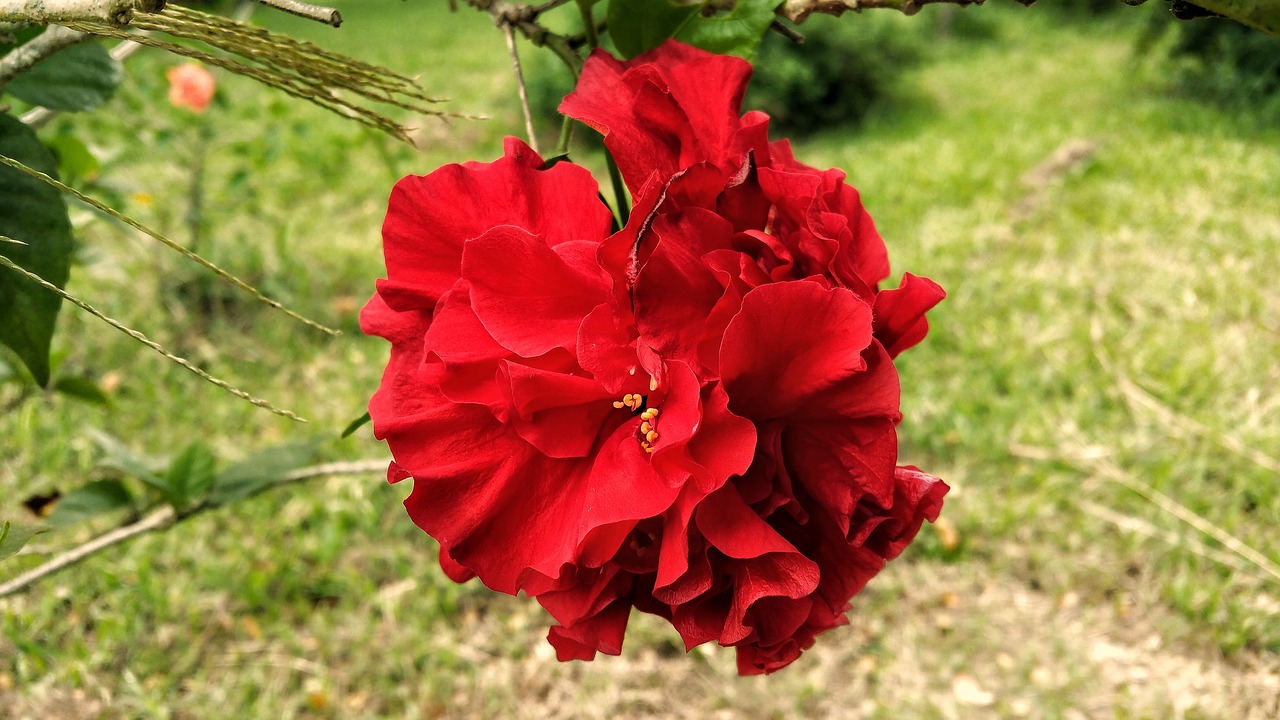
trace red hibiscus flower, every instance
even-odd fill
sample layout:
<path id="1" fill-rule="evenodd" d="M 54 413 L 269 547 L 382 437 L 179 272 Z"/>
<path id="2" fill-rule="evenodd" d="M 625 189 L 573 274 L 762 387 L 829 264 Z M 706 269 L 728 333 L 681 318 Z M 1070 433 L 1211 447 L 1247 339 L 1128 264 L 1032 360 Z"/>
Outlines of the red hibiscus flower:
<path id="1" fill-rule="evenodd" d="M 786 142 L 769 144 L 764 114 L 737 115 L 750 65 L 671 42 L 628 63 L 595 52 L 561 110 L 602 132 L 636 201 L 628 225 L 610 236 L 611 217 L 587 171 L 566 161 L 550 167 L 517 139 L 495 163 L 452 165 L 396 184 L 384 227 L 387 274 L 361 315 L 362 329 L 392 342 L 390 362 L 370 406 L 376 436 L 387 440 L 394 458 L 388 477 L 415 480 L 406 507 L 416 523 L 440 542 L 442 567 L 457 582 L 477 576 L 494 590 L 532 595 L 560 623 L 548 635 L 561 660 L 619 653 L 631 608 L 668 618 L 689 647 L 710 641 L 737 648 L 740 673 L 772 672 L 794 661 L 819 633 L 845 622 L 850 599 L 940 511 L 947 485 L 915 468 L 896 466 L 900 387 L 892 358 L 925 337 L 925 312 L 944 297 L 937 285 L 907 273 L 899 289 L 878 290 L 889 271 L 885 245 L 842 172 L 816 170 L 795 161 Z"/>
<path id="2" fill-rule="evenodd" d="M 216 88 L 215 78 L 199 63 L 187 63 L 182 65 L 170 67 L 165 72 L 170 85 L 168 97 L 171 104 L 177 108 L 186 109 L 198 114 L 205 112 L 213 99 Z"/>

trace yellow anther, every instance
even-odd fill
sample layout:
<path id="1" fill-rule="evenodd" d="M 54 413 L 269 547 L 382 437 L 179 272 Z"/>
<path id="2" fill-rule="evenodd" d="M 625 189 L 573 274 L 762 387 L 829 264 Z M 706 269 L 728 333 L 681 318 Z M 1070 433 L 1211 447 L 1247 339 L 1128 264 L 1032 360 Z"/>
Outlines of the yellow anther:
<path id="1" fill-rule="evenodd" d="M 649 443 L 655 443 L 659 436 L 656 431 L 651 430 L 646 433 L 645 439 Z"/>
<path id="2" fill-rule="evenodd" d="M 640 428 L 640 433 L 647 435 L 653 428 L 649 422 L 646 421 L 641 423 Z"/>
<path id="3" fill-rule="evenodd" d="M 654 449 L 651 445 L 646 442 L 642 442 L 641 444 L 646 453 L 653 453 Z"/>
<path id="4" fill-rule="evenodd" d="M 612 404 L 615 409 L 620 409 L 624 407 L 624 403 L 620 401 L 614 401 Z"/>
<path id="5" fill-rule="evenodd" d="M 658 416 L 659 412 L 657 408 L 647 408 L 641 415 L 641 419 L 652 421 Z"/>

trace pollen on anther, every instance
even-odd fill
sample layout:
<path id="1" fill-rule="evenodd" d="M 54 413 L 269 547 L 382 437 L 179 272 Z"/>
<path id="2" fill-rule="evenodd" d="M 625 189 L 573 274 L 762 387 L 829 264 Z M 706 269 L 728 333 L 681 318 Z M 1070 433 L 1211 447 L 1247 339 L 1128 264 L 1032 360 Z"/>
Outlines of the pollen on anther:
<path id="1" fill-rule="evenodd" d="M 624 407 L 624 403 L 621 401 L 614 401 L 612 404 L 615 409 L 620 409 Z"/>
<path id="2" fill-rule="evenodd" d="M 647 435 L 653 428 L 651 424 L 647 421 L 643 421 L 640 426 L 640 432 Z"/>
<path id="3" fill-rule="evenodd" d="M 651 430 L 646 433 L 645 439 L 649 444 L 655 443 L 659 436 L 656 431 Z"/>

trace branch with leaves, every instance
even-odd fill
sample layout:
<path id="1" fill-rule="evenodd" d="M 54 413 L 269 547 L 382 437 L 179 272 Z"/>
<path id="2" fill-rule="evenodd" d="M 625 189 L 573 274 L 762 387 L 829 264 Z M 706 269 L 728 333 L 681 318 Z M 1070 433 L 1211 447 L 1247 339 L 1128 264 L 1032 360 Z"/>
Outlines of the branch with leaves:
<path id="1" fill-rule="evenodd" d="M 35 38 L 0 58 L 0 89 L 10 80 L 28 71 L 43 60 L 64 49 L 88 40 L 91 36 L 64 27 L 53 25 Z"/>
<path id="2" fill-rule="evenodd" d="M 98 536 L 49 560 L 10 580 L 0 584 L 0 598 L 15 594 L 48 577 L 76 565 L 109 548 L 149 533 L 164 530 L 207 511 L 223 507 L 232 502 L 249 498 L 272 489 L 324 477 L 365 474 L 385 471 L 388 462 L 383 459 L 370 459 L 357 461 L 329 463 L 300 468 L 282 474 L 277 477 L 244 475 L 236 476 L 224 471 L 222 488 L 213 485 L 213 490 L 204 500 L 185 508 L 177 504 L 167 504 L 137 520 L 130 522 Z M 5 534 L 11 532 L 9 524 L 5 523 Z M 174 460 L 176 465 L 183 456 Z"/>

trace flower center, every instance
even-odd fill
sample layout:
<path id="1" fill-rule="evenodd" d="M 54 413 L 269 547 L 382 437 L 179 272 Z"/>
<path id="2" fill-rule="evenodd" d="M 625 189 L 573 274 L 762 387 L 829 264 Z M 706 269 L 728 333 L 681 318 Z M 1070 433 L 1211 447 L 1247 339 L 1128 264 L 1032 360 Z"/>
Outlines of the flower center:
<path id="1" fill-rule="evenodd" d="M 654 452 L 654 444 L 660 438 L 656 428 L 657 419 L 660 413 L 658 407 L 645 407 L 645 397 L 639 394 L 625 394 L 621 401 L 613 401 L 613 407 L 617 409 L 627 408 L 633 412 L 645 408 L 640 414 L 641 421 L 638 438 L 641 446 L 647 454 Z"/>

